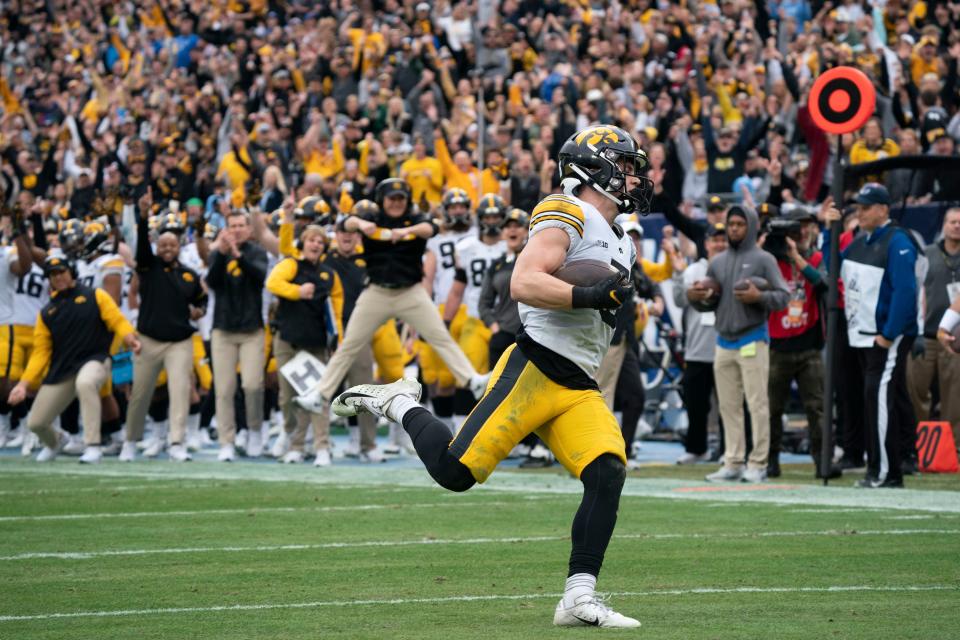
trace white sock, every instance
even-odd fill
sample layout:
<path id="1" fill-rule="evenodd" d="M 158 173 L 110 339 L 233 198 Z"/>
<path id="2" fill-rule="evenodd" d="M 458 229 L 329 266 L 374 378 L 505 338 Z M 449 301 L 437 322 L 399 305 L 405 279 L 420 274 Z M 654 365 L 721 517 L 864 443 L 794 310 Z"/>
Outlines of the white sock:
<path id="1" fill-rule="evenodd" d="M 565 608 L 569 608 L 575 605 L 576 603 L 594 595 L 597 577 L 593 575 L 585 573 L 578 573 L 567 578 L 563 598 L 563 604 Z"/>
<path id="2" fill-rule="evenodd" d="M 349 445 L 350 448 L 356 451 L 360 451 L 360 430 L 359 426 L 348 425 Z"/>
<path id="3" fill-rule="evenodd" d="M 199 412 L 195 414 L 188 414 L 186 424 L 187 436 L 189 437 L 199 435 L 200 422 L 201 416 Z"/>
<path id="4" fill-rule="evenodd" d="M 398 395 L 391 400 L 384 411 L 385 416 L 397 424 L 401 425 L 406 414 L 411 410 L 422 407 L 419 403 L 409 396 L 403 395 Z"/>
<path id="5" fill-rule="evenodd" d="M 0 414 L 0 439 L 5 439 L 10 430 L 10 413 L 6 414 Z"/>

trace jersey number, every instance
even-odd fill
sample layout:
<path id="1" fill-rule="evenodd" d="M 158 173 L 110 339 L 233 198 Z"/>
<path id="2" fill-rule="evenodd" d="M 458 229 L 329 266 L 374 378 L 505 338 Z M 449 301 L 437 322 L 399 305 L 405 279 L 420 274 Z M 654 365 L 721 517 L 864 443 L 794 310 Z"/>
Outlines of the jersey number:
<path id="1" fill-rule="evenodd" d="M 470 275 L 472 286 L 479 287 L 482 285 L 483 277 L 488 267 L 487 261 L 483 259 L 475 259 L 471 261 L 469 266 L 470 270 Z"/>
<path id="2" fill-rule="evenodd" d="M 441 265 L 443 269 L 449 269 L 453 268 L 455 264 L 454 251 L 455 246 L 453 242 L 444 242 L 439 244 L 439 250 L 441 257 Z"/>
<path id="3" fill-rule="evenodd" d="M 81 285 L 89 288 L 93 288 L 95 279 L 95 275 L 91 275 L 79 279 Z"/>
<path id="4" fill-rule="evenodd" d="M 43 294 L 44 275 L 32 272 L 19 278 L 17 289 L 17 293 L 23 295 L 27 295 L 31 297 L 38 298 Z"/>

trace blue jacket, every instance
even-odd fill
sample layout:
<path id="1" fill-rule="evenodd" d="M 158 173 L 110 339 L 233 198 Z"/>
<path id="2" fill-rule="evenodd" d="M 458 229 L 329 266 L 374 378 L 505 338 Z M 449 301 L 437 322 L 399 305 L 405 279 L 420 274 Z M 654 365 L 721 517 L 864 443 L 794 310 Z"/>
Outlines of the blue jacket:
<path id="1" fill-rule="evenodd" d="M 841 254 L 841 271 L 846 293 L 846 312 L 851 346 L 870 347 L 875 336 L 879 334 L 892 341 L 901 335 L 916 336 L 918 332 L 917 311 L 918 289 L 916 267 L 919 249 L 910 234 L 891 222 L 870 233 L 861 232 Z M 825 247 L 829 242 L 829 232 L 825 236 Z"/>

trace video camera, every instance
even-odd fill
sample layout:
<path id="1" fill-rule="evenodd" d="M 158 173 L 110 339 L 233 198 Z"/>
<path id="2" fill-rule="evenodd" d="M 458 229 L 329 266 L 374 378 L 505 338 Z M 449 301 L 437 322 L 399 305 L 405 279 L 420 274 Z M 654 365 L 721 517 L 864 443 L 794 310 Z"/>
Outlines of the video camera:
<path id="1" fill-rule="evenodd" d="M 774 256 L 777 260 L 788 261 L 788 246 L 785 238 L 789 237 L 798 243 L 802 238 L 802 225 L 800 221 L 784 219 L 767 219 L 762 228 L 762 233 L 767 234 L 762 248 Z"/>

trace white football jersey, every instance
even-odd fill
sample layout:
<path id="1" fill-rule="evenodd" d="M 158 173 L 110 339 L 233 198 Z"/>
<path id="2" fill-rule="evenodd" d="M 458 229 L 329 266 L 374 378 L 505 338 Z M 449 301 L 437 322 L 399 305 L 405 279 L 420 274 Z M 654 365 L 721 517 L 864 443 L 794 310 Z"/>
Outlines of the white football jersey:
<path id="1" fill-rule="evenodd" d="M 467 281 L 463 296 L 463 302 L 467 308 L 467 313 L 470 317 L 479 318 L 479 300 L 484 275 L 494 262 L 506 253 L 506 245 L 502 240 L 492 245 L 486 244 L 476 235 L 462 239 L 456 246 L 456 264 L 466 272 Z"/>
<path id="2" fill-rule="evenodd" d="M 427 240 L 426 249 L 436 255 L 436 268 L 433 285 L 433 297 L 436 304 L 443 304 L 447 298 L 454 279 L 456 266 L 455 252 L 456 244 L 465 238 L 476 235 L 475 227 L 464 231 L 444 231 Z"/>
<path id="3" fill-rule="evenodd" d="M 2 260 L 0 263 L 0 325 L 8 325 L 13 323 L 15 291 L 18 283 L 18 277 L 11 271 L 11 267 L 18 259 L 16 248 L 12 246 L 3 248 Z"/>
<path id="4" fill-rule="evenodd" d="M 78 282 L 84 286 L 95 288 L 102 288 L 105 277 L 112 275 L 118 275 L 122 278 L 124 274 L 125 263 L 122 257 L 117 254 L 102 254 L 91 261 L 83 260 L 77 260 Z"/>
<path id="5" fill-rule="evenodd" d="M 35 326 L 36 319 L 40 311 L 49 301 L 49 288 L 42 268 L 33 263 L 30 271 L 18 280 L 14 297 L 13 325 Z"/>
<path id="6" fill-rule="evenodd" d="M 635 260 L 634 245 L 627 236 L 610 225 L 595 207 L 571 195 L 551 195 L 540 202 L 531 215 L 530 237 L 547 228 L 559 228 L 567 232 L 571 242 L 563 265 L 582 260 L 598 260 L 609 263 L 626 276 Z M 539 344 L 573 362 L 591 377 L 595 377 L 601 361 L 608 349 L 614 332 L 615 318 L 613 310 L 578 309 L 542 309 L 519 303 L 519 313 L 526 334 Z"/>

